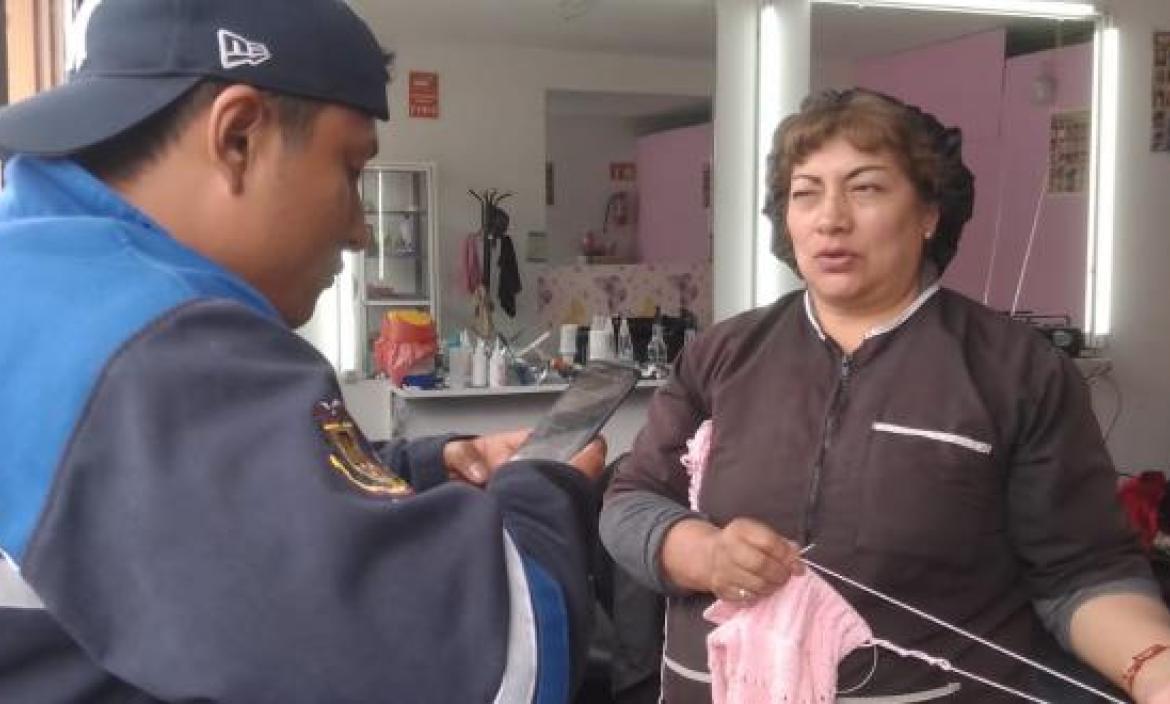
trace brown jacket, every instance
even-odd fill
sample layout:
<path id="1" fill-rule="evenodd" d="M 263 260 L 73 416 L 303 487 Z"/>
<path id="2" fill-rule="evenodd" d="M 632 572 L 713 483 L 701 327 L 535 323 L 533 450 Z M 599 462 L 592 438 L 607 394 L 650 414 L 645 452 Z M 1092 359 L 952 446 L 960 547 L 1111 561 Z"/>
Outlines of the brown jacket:
<path id="1" fill-rule="evenodd" d="M 809 558 L 947 621 L 1030 657 L 1047 639 L 1030 600 L 1055 598 L 1088 586 L 1150 573 L 1114 497 L 1115 477 L 1083 381 L 1073 363 L 1031 329 L 952 292 L 932 287 L 896 323 L 871 336 L 849 357 L 821 333 L 801 291 L 715 326 L 683 351 L 673 380 L 653 399 L 647 424 L 610 489 L 609 499 L 634 491 L 652 491 L 685 505 L 688 479 L 677 458 L 702 419 L 714 418 L 713 444 L 698 506 L 716 526 L 740 516 L 754 517 L 802 545 L 816 543 Z M 1010 684 L 1026 687 L 1024 669 L 1005 657 L 830 579 L 883 639 L 950 659 L 954 664 Z M 685 669 L 706 672 L 704 637 L 711 627 L 701 617 L 710 595 L 672 597 L 668 610 L 667 657 Z M 905 692 L 959 679 L 883 654 L 873 685 L 864 692 Z M 665 680 L 666 701 L 704 701 L 706 696 L 667 669 Z M 873 660 L 869 651 L 853 654 L 842 669 L 840 686 L 863 679 Z M 993 696 L 964 681 L 965 701 L 991 701 Z"/>

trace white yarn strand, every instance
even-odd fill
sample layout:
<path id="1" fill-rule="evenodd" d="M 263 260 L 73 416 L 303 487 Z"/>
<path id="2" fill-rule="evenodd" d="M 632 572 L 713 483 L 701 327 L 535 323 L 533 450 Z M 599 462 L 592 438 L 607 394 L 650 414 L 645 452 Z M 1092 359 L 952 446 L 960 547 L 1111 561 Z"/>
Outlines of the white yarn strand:
<path id="1" fill-rule="evenodd" d="M 1041 699 L 1030 694 L 1012 688 L 987 678 L 955 666 L 947 660 L 930 656 L 920 652 L 902 648 L 888 641 L 878 639 L 874 639 L 869 642 L 876 647 L 880 647 L 890 651 L 902 657 L 918 659 L 945 671 L 955 673 L 1017 697 L 1039 704 L 1052 704 L 1047 700 Z"/>
<path id="2" fill-rule="evenodd" d="M 1011 316 L 1016 314 L 1025 278 L 1027 273 L 1032 251 L 1036 236 L 1045 198 L 1048 194 L 1048 187 L 1050 175 L 1050 169 L 1046 168 L 1041 186 L 1040 192 L 1037 198 L 1033 221 L 1020 270 L 1010 311 Z"/>
<path id="3" fill-rule="evenodd" d="M 1116 704 L 1128 704 L 1127 702 L 1080 682 L 1069 676 L 1016 653 L 995 643 L 945 621 L 823 566 L 805 557 L 801 561 L 820 572 L 833 577 L 841 581 L 933 623 L 1061 680 Z M 1003 689 L 1003 685 L 997 685 L 975 675 L 952 667 L 956 672 Z M 814 546 L 810 545 L 801 550 L 802 556 Z M 1037 702 L 1044 702 L 1026 695 L 1020 695 Z"/>

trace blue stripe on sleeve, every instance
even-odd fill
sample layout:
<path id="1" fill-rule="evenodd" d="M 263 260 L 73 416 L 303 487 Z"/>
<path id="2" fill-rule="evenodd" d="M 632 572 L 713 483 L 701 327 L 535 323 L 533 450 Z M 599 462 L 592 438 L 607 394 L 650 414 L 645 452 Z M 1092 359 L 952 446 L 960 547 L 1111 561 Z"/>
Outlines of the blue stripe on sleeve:
<path id="1" fill-rule="evenodd" d="M 568 616 L 562 591 L 558 583 L 541 566 L 529 559 L 523 559 L 536 619 L 537 633 L 538 664 L 536 704 L 564 704 L 569 698 L 570 658 Z"/>

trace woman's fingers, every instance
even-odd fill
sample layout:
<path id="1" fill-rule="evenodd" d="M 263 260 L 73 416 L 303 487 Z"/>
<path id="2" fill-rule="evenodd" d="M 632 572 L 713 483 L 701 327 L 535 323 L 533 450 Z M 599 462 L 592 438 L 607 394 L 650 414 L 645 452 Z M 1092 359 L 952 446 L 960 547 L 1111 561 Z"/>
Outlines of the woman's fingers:
<path id="1" fill-rule="evenodd" d="M 794 574 L 802 573 L 803 569 L 796 546 L 762 523 L 751 519 L 740 518 L 734 520 L 721 530 L 716 548 L 712 580 L 713 592 L 721 598 L 737 601 L 747 601 L 770 594 L 783 585 Z"/>

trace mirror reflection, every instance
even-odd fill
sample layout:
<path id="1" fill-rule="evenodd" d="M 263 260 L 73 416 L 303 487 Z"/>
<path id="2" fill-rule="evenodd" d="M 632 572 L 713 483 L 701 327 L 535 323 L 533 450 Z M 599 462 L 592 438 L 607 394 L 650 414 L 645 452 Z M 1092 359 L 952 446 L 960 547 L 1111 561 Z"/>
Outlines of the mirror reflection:
<path id="1" fill-rule="evenodd" d="M 944 284 L 1000 310 L 1069 317 L 1075 325 L 1084 321 L 1088 219 L 1088 179 L 1094 22 L 1027 18 L 815 4 L 812 9 L 813 89 L 863 86 L 887 93 L 931 112 L 944 123 L 962 128 L 964 160 L 975 174 L 977 195 L 973 219 L 965 228 L 957 256 L 944 276 Z"/>

